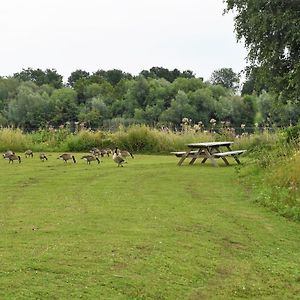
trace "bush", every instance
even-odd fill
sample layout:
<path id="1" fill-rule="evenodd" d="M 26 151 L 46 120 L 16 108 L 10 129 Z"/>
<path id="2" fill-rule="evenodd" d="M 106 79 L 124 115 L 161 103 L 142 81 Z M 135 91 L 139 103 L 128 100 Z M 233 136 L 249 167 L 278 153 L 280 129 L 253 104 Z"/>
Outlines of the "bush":
<path id="1" fill-rule="evenodd" d="M 283 130 L 283 133 L 287 142 L 297 142 L 299 141 L 300 133 L 300 124 L 297 125 L 288 127 Z"/>
<path id="2" fill-rule="evenodd" d="M 66 151 L 87 151 L 94 147 L 102 148 L 103 144 L 102 141 L 103 141 L 105 136 L 107 136 L 102 132 L 100 131 L 92 132 L 88 130 L 82 130 L 78 132 L 80 133 L 74 134 L 70 134 L 65 141 L 62 146 L 65 150 Z"/>

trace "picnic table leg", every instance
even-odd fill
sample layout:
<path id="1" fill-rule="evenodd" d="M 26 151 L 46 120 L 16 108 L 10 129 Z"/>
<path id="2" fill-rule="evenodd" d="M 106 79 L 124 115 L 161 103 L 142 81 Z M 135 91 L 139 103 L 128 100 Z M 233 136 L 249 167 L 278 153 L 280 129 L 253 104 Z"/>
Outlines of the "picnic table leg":
<path id="1" fill-rule="evenodd" d="M 240 160 L 238 159 L 237 155 L 231 155 L 235 160 L 238 164 L 241 164 Z M 226 146 L 229 151 L 232 151 L 231 147 L 228 145 Z"/>
<path id="2" fill-rule="evenodd" d="M 204 149 L 204 151 L 206 155 L 205 161 L 203 160 L 202 162 L 204 161 L 204 163 L 208 158 L 210 159 L 213 166 L 218 167 L 218 165 L 214 157 L 213 157 L 208 149 Z"/>
<path id="3" fill-rule="evenodd" d="M 177 165 L 180 166 L 181 166 L 181 165 L 185 159 L 186 159 L 191 151 L 190 149 L 189 151 L 188 151 L 182 156 Z"/>
<path id="4" fill-rule="evenodd" d="M 241 164 L 240 160 L 238 159 L 237 155 L 232 155 L 232 156 L 238 164 Z"/>
<path id="5" fill-rule="evenodd" d="M 195 152 L 195 157 L 192 158 L 189 164 L 189 165 L 193 165 L 196 160 L 199 156 L 202 150 L 200 148 L 196 154 Z"/>
<path id="6" fill-rule="evenodd" d="M 225 164 L 228 166 L 229 164 L 228 159 L 227 161 L 226 157 L 221 157 Z M 219 148 L 219 147 L 214 148 L 219 152 L 221 152 Z M 230 148 L 228 145 L 227 148 Z"/>
<path id="7" fill-rule="evenodd" d="M 189 165 L 195 164 L 194 163 L 197 158 L 195 156 L 194 159 L 193 157 L 189 163 Z"/>

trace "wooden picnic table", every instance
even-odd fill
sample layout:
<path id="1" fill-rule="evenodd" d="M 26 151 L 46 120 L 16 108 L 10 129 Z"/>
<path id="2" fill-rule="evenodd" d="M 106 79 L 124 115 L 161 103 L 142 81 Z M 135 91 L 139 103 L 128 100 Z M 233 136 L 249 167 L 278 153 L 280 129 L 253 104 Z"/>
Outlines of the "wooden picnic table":
<path id="1" fill-rule="evenodd" d="M 209 159 L 214 166 L 218 166 L 216 160 L 216 159 L 221 158 L 227 166 L 229 163 L 226 157 L 229 156 L 233 157 L 235 161 L 239 164 L 241 163 L 237 156 L 247 151 L 245 150 L 232 150 L 230 146 L 234 143 L 231 141 L 225 141 L 223 142 L 216 142 L 196 143 L 192 143 L 187 145 L 189 149 L 186 151 L 174 152 L 170 152 L 178 157 L 182 157 L 181 158 L 178 163 L 179 167 L 183 163 L 186 158 L 192 158 L 189 164 L 192 165 L 198 158 L 202 158 L 201 163 L 205 163 Z M 225 147 L 227 151 L 221 151 Z"/>

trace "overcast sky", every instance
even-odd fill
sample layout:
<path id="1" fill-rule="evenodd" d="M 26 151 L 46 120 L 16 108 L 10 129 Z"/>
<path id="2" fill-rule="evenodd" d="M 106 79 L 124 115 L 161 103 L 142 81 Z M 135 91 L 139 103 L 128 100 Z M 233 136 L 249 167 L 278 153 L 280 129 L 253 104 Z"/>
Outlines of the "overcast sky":
<path id="1" fill-rule="evenodd" d="M 0 76 L 8 76 L 25 68 L 53 68 L 66 79 L 73 70 L 80 69 L 91 72 L 101 69 L 107 70 L 115 68 L 136 75 L 141 71 L 156 66 L 172 69 L 177 68 L 182 71 L 188 69 L 193 71 L 197 77 L 203 77 L 207 81 L 213 71 L 224 67 L 231 68 L 237 73 L 245 67 L 246 52 L 242 44 L 237 44 L 234 32 L 233 15 L 222 15 L 224 5 L 222 0 L 25 0 L 1 1 L 0 16 Z"/>

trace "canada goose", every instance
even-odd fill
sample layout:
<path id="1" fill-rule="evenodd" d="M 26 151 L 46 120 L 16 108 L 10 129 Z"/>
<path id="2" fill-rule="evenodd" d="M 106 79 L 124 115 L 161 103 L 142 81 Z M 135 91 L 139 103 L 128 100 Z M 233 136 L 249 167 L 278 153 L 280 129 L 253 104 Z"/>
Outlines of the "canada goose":
<path id="1" fill-rule="evenodd" d="M 31 150 L 27 150 L 26 149 L 25 154 L 26 159 L 28 157 L 32 157 L 33 159 L 33 151 Z"/>
<path id="2" fill-rule="evenodd" d="M 6 159 L 10 158 L 8 157 L 16 153 L 12 152 L 14 151 L 9 150 L 7 151 L 3 154 L 3 158 Z"/>
<path id="3" fill-rule="evenodd" d="M 16 155 L 17 154 L 12 154 L 8 157 L 9 163 L 12 163 L 16 160 L 18 160 L 20 164 L 21 162 L 21 157 Z"/>
<path id="4" fill-rule="evenodd" d="M 97 161 L 99 165 L 100 161 L 99 158 L 94 156 L 95 155 L 85 155 L 80 158 L 86 160 L 89 165 L 91 162 L 92 161 Z"/>
<path id="5" fill-rule="evenodd" d="M 43 161 L 48 160 L 47 155 L 46 157 L 45 153 L 40 153 L 39 157 L 41 161 L 45 162 Z"/>
<path id="6" fill-rule="evenodd" d="M 118 152 L 118 148 L 116 148 L 113 154 L 112 160 L 113 158 L 114 162 L 118 164 L 118 168 L 119 166 L 123 167 L 123 163 L 127 163 L 122 156 L 120 156 Z"/>
<path id="7" fill-rule="evenodd" d="M 130 152 L 126 150 L 122 150 L 118 149 L 118 154 L 124 158 L 129 157 L 127 156 L 132 156 L 130 157 L 134 158 L 133 154 Z"/>
<path id="8" fill-rule="evenodd" d="M 75 164 L 76 162 L 76 160 L 74 156 L 67 153 L 65 153 L 61 155 L 56 159 L 60 159 L 64 160 L 64 161 L 66 164 L 68 160 L 72 159 Z"/>
<path id="9" fill-rule="evenodd" d="M 107 148 L 108 149 L 104 149 L 105 153 L 107 156 L 108 158 L 110 154 L 112 154 L 113 151 L 111 149 Z"/>
<path id="10" fill-rule="evenodd" d="M 91 153 L 95 156 L 97 156 L 101 155 L 102 157 L 101 152 L 98 148 L 94 147 L 90 150 L 90 154 Z"/>
<path id="11" fill-rule="evenodd" d="M 110 156 L 109 155 L 106 149 L 101 149 L 100 151 L 101 157 L 104 157 L 104 155 Z"/>

